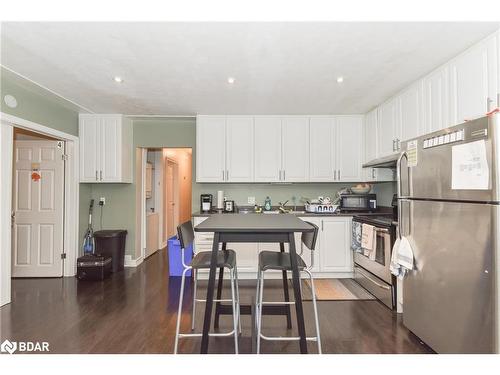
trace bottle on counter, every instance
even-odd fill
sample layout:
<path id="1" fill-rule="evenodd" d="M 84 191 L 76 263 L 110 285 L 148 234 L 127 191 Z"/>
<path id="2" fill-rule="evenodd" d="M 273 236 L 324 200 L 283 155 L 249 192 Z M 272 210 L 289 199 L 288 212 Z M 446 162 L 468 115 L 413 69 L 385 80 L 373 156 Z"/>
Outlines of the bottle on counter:
<path id="1" fill-rule="evenodd" d="M 267 196 L 264 203 L 264 210 L 269 211 L 270 211 L 272 207 L 271 202 L 271 200 L 269 196 Z"/>

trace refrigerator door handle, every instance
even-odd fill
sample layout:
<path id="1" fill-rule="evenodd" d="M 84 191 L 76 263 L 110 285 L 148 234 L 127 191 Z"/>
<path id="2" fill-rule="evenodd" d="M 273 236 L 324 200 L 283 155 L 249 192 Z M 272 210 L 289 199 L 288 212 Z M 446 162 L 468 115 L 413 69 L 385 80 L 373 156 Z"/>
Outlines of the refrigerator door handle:
<path id="1" fill-rule="evenodd" d="M 397 192 L 398 198 L 401 198 L 402 196 L 402 192 L 401 183 L 402 185 L 401 176 L 401 162 L 404 156 L 408 162 L 408 159 L 406 151 L 403 151 L 400 155 L 397 161 Z M 409 186 L 409 181 L 408 184 Z"/>

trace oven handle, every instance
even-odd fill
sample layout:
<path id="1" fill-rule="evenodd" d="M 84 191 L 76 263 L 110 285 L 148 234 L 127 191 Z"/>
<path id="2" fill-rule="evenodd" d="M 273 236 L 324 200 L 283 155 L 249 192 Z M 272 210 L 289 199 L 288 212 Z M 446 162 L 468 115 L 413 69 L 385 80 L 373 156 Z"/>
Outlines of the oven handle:
<path id="1" fill-rule="evenodd" d="M 388 290 L 392 289 L 389 286 L 381 284 L 372 278 L 367 274 L 366 275 L 365 271 L 360 271 L 363 270 L 359 267 L 356 267 L 355 265 L 355 272 L 358 272 L 364 277 L 379 287 L 384 289 Z"/>

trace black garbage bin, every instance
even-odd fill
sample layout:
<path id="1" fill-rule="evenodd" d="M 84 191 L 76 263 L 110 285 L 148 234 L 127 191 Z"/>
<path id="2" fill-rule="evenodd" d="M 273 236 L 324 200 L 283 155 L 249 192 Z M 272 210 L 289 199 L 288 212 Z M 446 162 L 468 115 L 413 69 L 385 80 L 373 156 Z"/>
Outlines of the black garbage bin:
<path id="1" fill-rule="evenodd" d="M 126 240 L 127 230 L 117 229 L 119 230 L 102 230 L 94 233 L 96 248 L 94 253 L 112 257 L 112 272 L 118 272 L 124 269 L 125 244 Z"/>

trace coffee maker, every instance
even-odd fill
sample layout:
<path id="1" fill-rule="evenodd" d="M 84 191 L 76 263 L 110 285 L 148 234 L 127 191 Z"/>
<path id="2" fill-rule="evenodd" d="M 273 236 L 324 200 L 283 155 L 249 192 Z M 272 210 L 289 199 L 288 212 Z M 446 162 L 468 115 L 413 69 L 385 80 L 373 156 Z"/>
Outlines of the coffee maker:
<path id="1" fill-rule="evenodd" d="M 211 212 L 212 208 L 212 204 L 213 198 L 212 194 L 201 194 L 200 197 L 200 211 L 203 213 L 207 213 Z"/>

